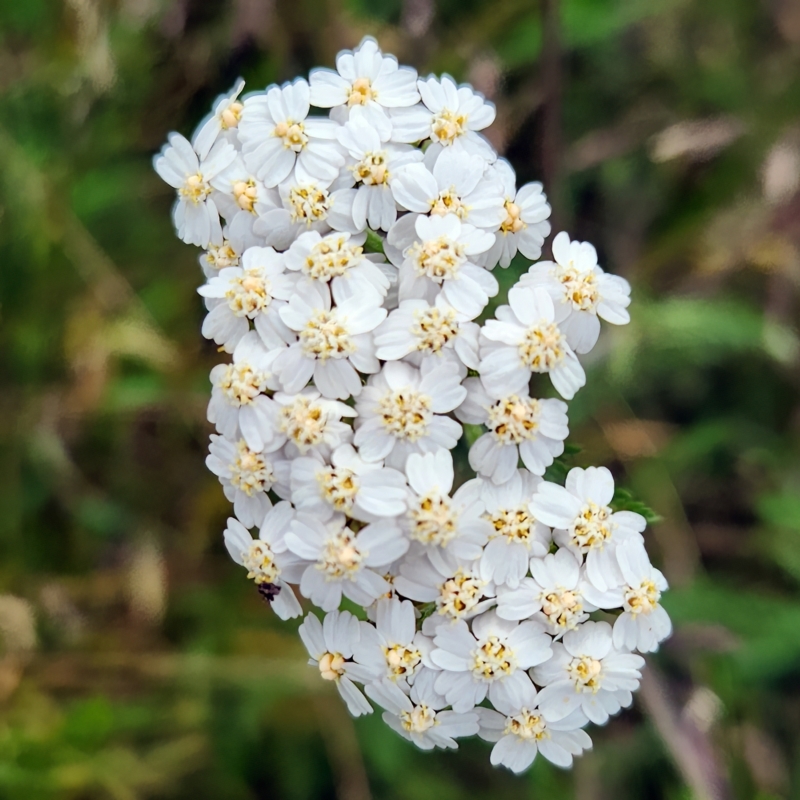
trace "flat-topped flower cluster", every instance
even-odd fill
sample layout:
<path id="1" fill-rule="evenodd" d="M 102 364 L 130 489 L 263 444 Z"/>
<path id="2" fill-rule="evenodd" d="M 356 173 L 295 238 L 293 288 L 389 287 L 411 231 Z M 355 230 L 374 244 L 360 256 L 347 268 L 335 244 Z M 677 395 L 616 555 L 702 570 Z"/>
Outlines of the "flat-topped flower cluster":
<path id="1" fill-rule="evenodd" d="M 491 270 L 508 267 L 517 253 L 534 262 L 550 232 L 550 210 L 539 182 L 517 188 L 514 170 L 480 133 L 494 121 L 495 107 L 470 87 L 445 76 L 422 78 L 366 38 L 356 50 L 339 53 L 335 69 L 314 69 L 309 78 L 245 95 L 242 81 L 218 101 L 191 141 L 172 133 L 154 168 L 178 193 L 172 217 L 181 240 L 200 247 L 207 314 L 201 332 L 232 357 L 212 370 L 208 420 L 215 425 L 207 461 L 234 507 L 223 537 L 228 550 L 283 620 L 308 610 L 299 632 L 322 679 L 334 682 L 354 716 L 382 707 L 386 723 L 421 748 L 455 747 L 457 738 L 475 734 L 495 743 L 490 760 L 519 773 L 538 755 L 564 767 L 592 743 L 583 727 L 602 723 L 632 702 L 646 654 L 670 633 L 670 621 L 659 602 L 667 583 L 644 551 L 644 517 L 610 508 L 615 484 L 605 467 L 572 468 L 563 487 L 542 478 L 568 437 L 567 403 L 586 382 L 580 357 L 595 347 L 602 319 L 614 325 L 628 322 L 629 285 L 599 268 L 595 249 L 560 232 L 552 242 L 553 259 L 533 263 L 486 323 L 476 322 L 500 288 Z M 456 488 L 452 450 L 464 435 L 463 423 L 470 426 L 469 464 L 477 475 Z M 531 394 L 548 386 L 533 376 L 546 375 L 561 400 Z M 340 608 L 344 598 L 364 610 L 360 617 Z"/>

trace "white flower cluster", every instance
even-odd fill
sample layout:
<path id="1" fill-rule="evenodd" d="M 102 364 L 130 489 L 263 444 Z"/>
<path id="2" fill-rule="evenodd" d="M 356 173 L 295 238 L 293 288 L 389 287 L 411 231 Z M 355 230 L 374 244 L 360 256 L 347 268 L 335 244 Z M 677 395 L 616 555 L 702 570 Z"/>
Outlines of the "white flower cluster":
<path id="1" fill-rule="evenodd" d="M 548 205 L 539 182 L 516 188 L 514 171 L 479 132 L 494 121 L 495 107 L 472 89 L 445 76 L 421 79 L 366 38 L 356 50 L 339 53 L 335 70 L 319 69 L 293 83 L 242 96 L 243 82 L 218 100 L 191 142 L 175 133 L 154 165 L 159 175 L 178 191 L 173 217 L 179 237 L 206 250 L 200 259 L 207 281 L 199 290 L 209 310 L 201 331 L 233 358 L 213 368 L 208 420 L 216 426 L 207 462 L 235 507 L 224 534 L 226 548 L 283 620 L 303 614 L 297 593 L 323 612 L 307 614 L 299 632 L 322 679 L 334 682 L 354 716 L 383 707 L 385 723 L 423 749 L 456 746 L 455 738 L 476 734 L 495 743 L 490 760 L 519 773 L 540 755 L 563 767 L 592 744 L 583 726 L 602 723 L 631 702 L 644 661 L 633 651 L 650 652 L 670 633 L 670 621 L 658 601 L 667 584 L 644 552 L 642 516 L 610 508 L 615 485 L 607 468 L 572 469 L 563 487 L 542 478 L 562 451 L 569 430 L 565 402 L 530 395 L 531 375 L 546 373 L 560 396 L 569 401 L 586 381 L 579 357 L 594 347 L 602 319 L 615 325 L 628 322 L 629 285 L 599 268 L 595 249 L 560 232 L 552 242 L 554 260 L 534 263 L 486 324 L 475 322 L 499 288 L 491 269 L 508 266 L 517 253 L 535 261 L 550 230 Z M 456 489 L 451 451 L 463 435 L 462 422 L 485 429 L 468 451 L 475 477 Z M 361 619 L 340 608 L 343 597 L 365 611 Z M 311 107 L 330 109 L 329 116 L 310 115 Z"/>

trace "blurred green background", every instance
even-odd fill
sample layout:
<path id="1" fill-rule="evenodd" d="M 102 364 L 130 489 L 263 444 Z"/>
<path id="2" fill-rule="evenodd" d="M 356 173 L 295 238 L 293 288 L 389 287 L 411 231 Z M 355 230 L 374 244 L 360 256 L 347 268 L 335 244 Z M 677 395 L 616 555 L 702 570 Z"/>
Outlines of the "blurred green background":
<path id="1" fill-rule="evenodd" d="M 275 799 L 536 798 L 543 800 L 800 798 L 800 340 L 800 2 L 787 0 L 0 0 L 0 798 L 4 800 Z M 598 245 L 602 264 L 634 285 L 631 326 L 606 332 L 590 360 L 589 383 L 571 405 L 572 442 L 584 447 L 575 464 L 610 464 L 621 482 L 665 518 L 649 533 L 648 548 L 673 585 L 664 602 L 676 622 L 676 634 L 653 659 L 635 706 L 604 729 L 591 729 L 595 749 L 566 773 L 540 761 L 521 779 L 489 767 L 487 745 L 467 740 L 457 753 L 421 754 L 373 718 L 352 721 L 337 697 L 308 668 L 293 625 L 278 622 L 224 551 L 220 536 L 228 508 L 216 479 L 206 470 L 208 371 L 219 356 L 200 336 L 197 251 L 175 240 L 168 217 L 173 193 L 154 176 L 150 159 L 171 129 L 189 135 L 216 96 L 242 75 L 252 90 L 326 64 L 369 32 L 407 64 L 470 81 L 498 104 L 498 121 L 488 133 L 525 180 L 544 178 L 557 226 Z M 506 289 L 523 265 L 501 276 Z"/>

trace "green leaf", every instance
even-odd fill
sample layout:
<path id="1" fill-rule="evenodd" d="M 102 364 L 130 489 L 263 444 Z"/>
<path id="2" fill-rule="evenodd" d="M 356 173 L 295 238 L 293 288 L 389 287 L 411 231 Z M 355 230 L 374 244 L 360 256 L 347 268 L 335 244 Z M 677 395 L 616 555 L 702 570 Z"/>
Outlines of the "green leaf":
<path id="1" fill-rule="evenodd" d="M 383 242 L 384 242 L 383 238 L 374 231 L 367 229 L 367 237 L 364 246 L 365 253 L 376 253 L 385 254 Z"/>
<path id="2" fill-rule="evenodd" d="M 652 525 L 662 521 L 663 517 L 643 502 L 636 499 L 630 490 L 619 487 L 616 487 L 610 506 L 614 512 L 626 510 L 637 513 L 644 517 L 648 524 Z"/>

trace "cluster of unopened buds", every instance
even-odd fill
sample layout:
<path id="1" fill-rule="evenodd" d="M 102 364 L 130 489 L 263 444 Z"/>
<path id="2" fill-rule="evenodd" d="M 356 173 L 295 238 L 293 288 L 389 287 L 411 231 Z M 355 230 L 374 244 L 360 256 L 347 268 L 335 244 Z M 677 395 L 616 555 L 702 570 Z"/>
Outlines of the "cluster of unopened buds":
<path id="1" fill-rule="evenodd" d="M 540 755 L 563 768 L 592 743 L 583 727 L 600 723 L 631 704 L 647 653 L 671 632 L 659 600 L 666 582 L 643 548 L 644 517 L 611 509 L 615 481 L 606 467 L 573 468 L 563 487 L 542 477 L 563 451 L 568 432 L 567 403 L 530 393 L 546 375 L 561 398 L 570 400 L 586 381 L 580 359 L 598 340 L 601 319 L 616 325 L 628 323 L 629 284 L 599 268 L 595 249 L 560 232 L 552 242 L 553 259 L 533 263 L 487 322 L 476 322 L 500 289 L 492 268 L 508 266 L 517 254 L 536 262 L 550 231 L 550 208 L 538 182 L 516 188 L 515 172 L 479 132 L 492 123 L 496 110 L 480 94 L 446 76 L 421 79 L 367 37 L 356 50 L 339 53 L 335 69 L 315 69 L 308 78 L 242 96 L 243 81 L 220 99 L 190 141 L 175 132 L 154 165 L 159 175 L 178 192 L 173 217 L 179 238 L 205 249 L 199 260 L 207 280 L 199 290 L 208 311 L 201 331 L 232 359 L 213 368 L 208 420 L 216 426 L 207 461 L 234 507 L 223 536 L 228 550 L 282 620 L 301 616 L 312 605 L 298 631 L 321 678 L 335 683 L 352 715 L 369 714 L 377 703 L 387 724 L 422 749 L 457 747 L 455 739 L 476 734 L 494 744 L 490 761 L 520 773 Z M 466 434 L 473 477 L 456 488 L 452 451 Z"/>

